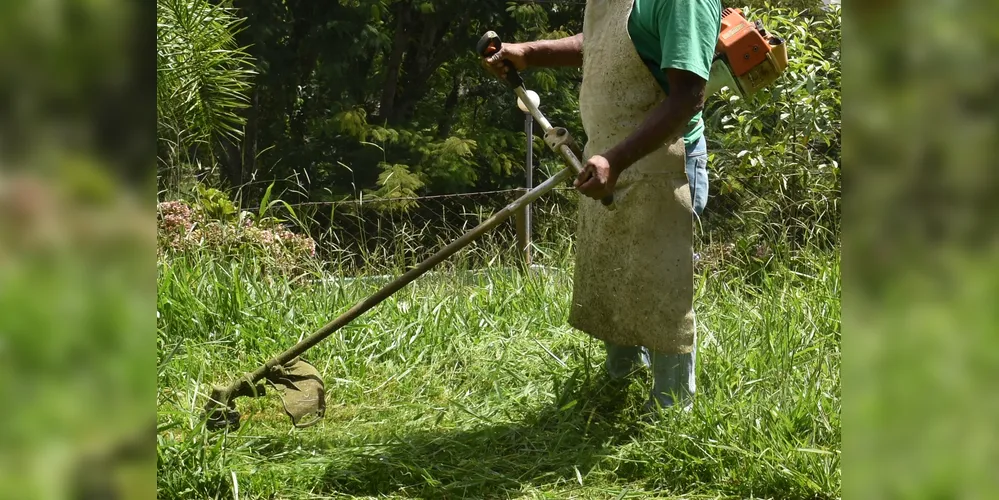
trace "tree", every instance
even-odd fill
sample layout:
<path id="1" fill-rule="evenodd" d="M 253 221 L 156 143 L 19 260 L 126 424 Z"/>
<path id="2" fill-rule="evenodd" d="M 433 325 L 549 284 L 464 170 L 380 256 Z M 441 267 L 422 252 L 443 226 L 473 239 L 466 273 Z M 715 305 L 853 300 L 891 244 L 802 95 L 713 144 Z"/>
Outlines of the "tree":
<path id="1" fill-rule="evenodd" d="M 189 166 L 203 162 L 212 169 L 216 149 L 239 144 L 245 119 L 241 111 L 248 107 L 247 97 L 251 76 L 255 73 L 251 57 L 236 43 L 235 36 L 242 28 L 244 19 L 237 17 L 233 9 L 225 3 L 216 4 L 206 0 L 157 0 L 157 73 L 158 155 L 160 167 L 161 189 L 179 189 Z"/>

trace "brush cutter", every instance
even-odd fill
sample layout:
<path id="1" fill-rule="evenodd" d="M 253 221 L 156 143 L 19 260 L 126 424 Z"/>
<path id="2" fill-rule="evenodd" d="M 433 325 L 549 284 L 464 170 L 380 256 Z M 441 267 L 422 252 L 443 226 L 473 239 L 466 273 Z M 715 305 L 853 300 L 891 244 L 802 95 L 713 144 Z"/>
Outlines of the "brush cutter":
<path id="1" fill-rule="evenodd" d="M 238 397 L 259 397 L 265 394 L 265 382 L 276 388 L 282 399 L 285 410 L 297 428 L 309 427 L 319 422 L 325 414 L 325 388 L 322 376 L 314 366 L 301 358 L 302 354 L 440 263 L 558 185 L 569 181 L 583 170 L 580 150 L 566 128 L 552 126 L 533 102 L 527 96 L 523 81 L 511 64 L 505 80 L 527 107 L 543 131 L 546 144 L 566 161 L 567 167 L 523 195 L 486 220 L 408 271 L 295 345 L 267 361 L 251 373 L 247 373 L 226 386 L 214 386 L 205 408 L 208 430 L 237 429 L 240 424 L 240 417 L 234 402 Z M 477 53 L 484 58 L 500 49 L 501 41 L 495 32 L 489 31 L 477 43 Z M 613 210 L 613 198 L 609 197 L 601 201 Z"/>

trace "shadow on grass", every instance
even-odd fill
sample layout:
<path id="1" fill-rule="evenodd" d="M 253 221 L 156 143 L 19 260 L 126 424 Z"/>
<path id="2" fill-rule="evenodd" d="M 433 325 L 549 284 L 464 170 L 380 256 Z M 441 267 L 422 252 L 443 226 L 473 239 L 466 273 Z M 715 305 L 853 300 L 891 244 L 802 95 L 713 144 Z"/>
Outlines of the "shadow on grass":
<path id="1" fill-rule="evenodd" d="M 637 430 L 634 398 L 622 386 L 603 379 L 577 383 L 574 376 L 567 383 L 554 405 L 543 408 L 520 423 L 489 426 L 467 431 L 433 432 L 410 434 L 387 442 L 367 445 L 365 451 L 352 456 L 344 463 L 335 463 L 327 468 L 319 488 L 321 492 L 369 496 L 392 494 L 425 498 L 504 498 L 528 485 L 539 486 L 563 481 L 576 482 L 577 474 L 584 475 L 599 463 L 609 448 L 627 441 Z"/>

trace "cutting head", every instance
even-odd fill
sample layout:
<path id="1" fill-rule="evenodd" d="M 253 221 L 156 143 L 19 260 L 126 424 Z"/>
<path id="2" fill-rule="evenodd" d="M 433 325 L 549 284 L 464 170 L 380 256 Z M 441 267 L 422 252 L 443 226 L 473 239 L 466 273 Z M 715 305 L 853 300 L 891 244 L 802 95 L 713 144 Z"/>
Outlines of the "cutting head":
<path id="1" fill-rule="evenodd" d="M 294 426 L 300 428 L 308 427 L 320 422 L 326 412 L 325 387 L 321 374 L 314 366 L 300 358 L 296 358 L 283 365 L 274 365 L 264 372 L 263 379 L 276 390 L 281 398 L 286 413 L 291 419 Z M 235 400 L 240 397 L 261 397 L 265 395 L 265 385 L 254 383 L 251 377 L 244 377 L 229 386 L 215 386 L 205 406 L 206 423 L 208 430 L 215 431 L 223 429 L 236 430 L 240 425 L 240 415 L 235 406 Z"/>

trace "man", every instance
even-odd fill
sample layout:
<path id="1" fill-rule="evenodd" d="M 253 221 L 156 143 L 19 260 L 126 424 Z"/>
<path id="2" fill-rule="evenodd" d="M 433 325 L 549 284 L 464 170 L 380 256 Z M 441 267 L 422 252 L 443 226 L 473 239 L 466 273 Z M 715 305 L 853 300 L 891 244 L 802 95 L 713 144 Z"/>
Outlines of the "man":
<path id="1" fill-rule="evenodd" d="M 696 338 L 693 305 L 693 214 L 699 215 L 706 199 L 705 152 L 701 116 L 710 66 L 720 29 L 720 0 L 587 0 L 582 33 L 571 37 L 507 45 L 484 62 L 495 74 L 505 76 L 505 60 L 521 71 L 527 67 L 574 66 L 584 69 L 579 107 L 588 141 L 585 148 L 586 166 L 574 184 L 585 197 L 580 199 L 575 276 L 569 324 L 604 342 L 608 352 L 606 366 L 611 378 L 624 379 L 641 366 L 650 366 L 654 380 L 646 411 L 681 403 L 688 407 L 695 391 Z M 610 211 L 598 201 L 613 192 L 616 208 Z"/>

